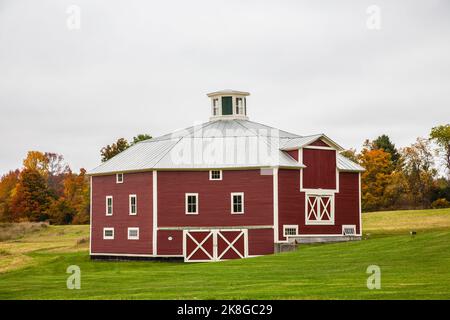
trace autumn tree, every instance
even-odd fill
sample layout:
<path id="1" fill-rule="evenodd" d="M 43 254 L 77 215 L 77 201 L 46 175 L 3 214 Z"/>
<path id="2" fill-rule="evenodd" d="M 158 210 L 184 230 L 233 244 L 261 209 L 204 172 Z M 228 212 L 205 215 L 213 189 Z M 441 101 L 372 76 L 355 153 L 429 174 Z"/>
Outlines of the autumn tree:
<path id="1" fill-rule="evenodd" d="M 72 222 L 78 224 L 82 224 L 89 223 L 90 195 L 90 190 L 89 181 L 86 175 L 86 169 L 81 168 L 79 174 L 72 174 L 67 175 L 64 181 L 64 196 L 65 200 L 69 203 L 71 207 L 75 209 L 75 214 Z"/>
<path id="2" fill-rule="evenodd" d="M 119 138 L 116 142 L 112 144 L 102 148 L 100 152 L 101 152 L 101 161 L 104 162 L 112 158 L 125 150 L 130 147 L 130 146 L 127 140 L 123 138 Z"/>
<path id="3" fill-rule="evenodd" d="M 435 142 L 439 147 L 439 153 L 443 156 L 448 175 L 448 180 L 450 180 L 450 124 L 445 124 L 447 125 L 442 125 L 432 128 L 430 135 L 431 140 Z"/>
<path id="4" fill-rule="evenodd" d="M 30 151 L 27 153 L 27 157 L 23 160 L 23 164 L 24 168 L 30 170 L 34 170 L 40 173 L 41 175 L 46 177 L 48 173 L 49 160 L 45 154 L 41 152 L 37 151 Z"/>
<path id="5" fill-rule="evenodd" d="M 343 156 L 353 161 L 354 162 L 358 163 L 358 156 L 356 151 L 357 150 L 352 148 L 352 149 L 345 150 L 340 153 Z"/>
<path id="6" fill-rule="evenodd" d="M 387 188 L 388 188 L 392 180 L 393 165 L 390 154 L 381 149 L 376 149 L 372 150 L 368 148 L 364 148 L 359 156 L 359 162 L 365 169 L 361 176 L 362 188 L 362 207 L 364 211 L 378 210 L 389 206 L 389 204 L 385 196 Z"/>
<path id="7" fill-rule="evenodd" d="M 11 204 L 11 200 L 15 189 L 19 179 L 20 170 L 15 170 L 8 173 L 2 176 L 0 180 L 0 222 L 8 222 L 12 221 Z"/>
<path id="8" fill-rule="evenodd" d="M 15 189 L 14 194 L 11 200 L 11 215 L 13 221 L 19 221 L 23 220 L 34 221 L 42 221 L 46 220 L 48 216 L 47 213 L 52 200 L 52 194 L 47 185 L 46 180 L 42 174 L 36 169 L 24 168 L 20 174 L 18 182 Z"/>
<path id="9" fill-rule="evenodd" d="M 425 208 L 429 208 L 434 179 L 437 173 L 436 169 L 434 167 L 434 158 L 430 146 L 430 141 L 422 138 L 417 138 L 416 142 L 410 146 L 402 149 L 402 157 L 404 162 L 404 166 L 403 170 L 408 184 L 408 195 L 410 196 L 412 204 Z"/>
<path id="10" fill-rule="evenodd" d="M 66 164 L 62 155 L 56 153 L 52 153 L 46 152 L 45 156 L 47 159 L 47 174 L 46 172 L 48 186 L 55 194 L 58 197 L 62 196 L 64 191 L 63 188 L 63 181 L 65 177 L 70 171 L 70 167 Z"/>

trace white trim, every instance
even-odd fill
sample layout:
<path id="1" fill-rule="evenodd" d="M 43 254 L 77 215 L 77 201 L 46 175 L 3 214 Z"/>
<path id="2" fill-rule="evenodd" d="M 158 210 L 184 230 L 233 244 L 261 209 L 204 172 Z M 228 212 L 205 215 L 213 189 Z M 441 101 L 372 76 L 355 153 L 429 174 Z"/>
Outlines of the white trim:
<path id="1" fill-rule="evenodd" d="M 283 237 L 287 238 L 291 236 L 297 236 L 299 235 L 298 228 L 299 230 L 299 226 L 297 225 L 283 225 Z M 289 228 L 294 229 L 296 230 L 296 234 L 294 235 L 287 235 L 285 230 Z"/>
<path id="2" fill-rule="evenodd" d="M 245 205 L 244 196 L 244 192 L 232 192 L 230 197 L 231 203 L 231 214 L 244 214 L 245 212 L 245 208 L 244 203 Z M 236 212 L 234 210 L 234 204 L 233 197 L 235 196 L 241 196 L 242 202 L 241 200 L 241 205 L 242 211 Z"/>
<path id="3" fill-rule="evenodd" d="M 194 230 L 183 230 L 183 256 L 185 262 L 204 262 L 223 261 L 228 259 L 222 259 L 223 255 L 231 249 L 235 251 L 240 258 L 248 258 L 248 230 L 244 229 L 215 229 L 207 230 L 201 229 L 197 230 L 193 229 Z M 209 259 L 195 260 L 190 260 L 193 254 L 194 254 L 199 250 L 203 251 Z M 243 236 L 244 246 L 244 252 L 242 255 L 233 245 Z M 187 254 L 187 248 L 186 241 L 188 237 L 196 244 L 196 248 L 190 252 L 189 257 Z M 231 242 L 222 235 L 222 232 L 235 232 L 239 230 L 239 233 Z M 213 245 L 213 249 L 212 256 L 203 246 L 203 244 L 210 239 L 212 237 Z M 218 240 L 219 236 L 226 242 L 227 246 L 219 255 L 218 250 Z M 194 237 L 190 235 L 191 232 L 196 233 L 194 232 L 208 233 L 201 241 L 197 241 Z"/>
<path id="4" fill-rule="evenodd" d="M 183 255 L 161 255 L 143 254 L 131 254 L 113 253 L 92 253 L 89 255 L 96 256 L 111 256 L 128 257 L 126 256 L 133 257 L 183 257 Z"/>
<path id="5" fill-rule="evenodd" d="M 195 226 L 173 227 L 159 227 L 156 229 L 161 230 L 168 231 L 197 230 L 205 230 L 226 229 L 231 229 L 235 230 L 242 229 L 274 229 L 273 225 L 254 225 L 252 226 L 217 226 L 213 227 L 207 226 L 203 227 Z"/>
<path id="6" fill-rule="evenodd" d="M 152 187 L 153 191 L 153 220 L 152 241 L 152 252 L 154 255 L 157 254 L 157 225 L 158 211 L 157 190 L 157 171 L 153 171 L 153 183 Z"/>
<path id="7" fill-rule="evenodd" d="M 130 194 L 129 197 L 129 215 L 136 216 L 138 212 L 138 206 L 137 195 L 135 194 Z M 135 200 L 135 211 L 133 214 L 132 209 L 132 198 L 136 199 Z"/>
<path id="8" fill-rule="evenodd" d="M 112 216 L 114 212 L 114 205 L 113 196 L 109 195 L 105 197 L 105 202 L 106 208 L 105 212 L 106 216 Z M 109 208 L 108 199 L 111 199 L 111 213 L 109 213 Z"/>
<path id="9" fill-rule="evenodd" d="M 305 193 L 305 225 L 335 225 L 335 193 L 317 192 L 312 193 Z M 313 213 L 317 220 L 308 219 Z M 321 220 L 325 215 L 330 218 L 326 220 Z M 325 203 L 322 197 L 327 197 L 329 198 Z M 329 203 L 330 211 L 325 209 Z M 310 205 L 312 207 L 310 212 L 308 209 Z M 315 197 L 312 203 L 310 198 L 312 198 Z"/>
<path id="10" fill-rule="evenodd" d="M 115 232 L 113 227 L 107 227 L 103 228 L 103 240 L 114 240 Z M 112 236 L 105 236 L 105 231 L 112 231 Z"/>
<path id="11" fill-rule="evenodd" d="M 140 235 L 139 227 L 128 227 L 127 232 L 127 239 L 130 240 L 139 240 L 139 233 Z M 137 236 L 130 236 L 130 231 L 133 231 L 131 230 L 136 230 L 137 232 Z"/>
<path id="12" fill-rule="evenodd" d="M 273 210 L 274 230 L 274 241 L 275 243 L 279 241 L 279 213 L 278 192 L 278 168 L 273 168 Z"/>
<path id="13" fill-rule="evenodd" d="M 212 181 L 220 181 L 222 180 L 223 172 L 222 170 L 209 170 L 209 180 Z M 217 171 L 220 172 L 220 178 L 216 179 L 217 178 L 212 178 L 212 173 L 213 171 Z"/>
<path id="14" fill-rule="evenodd" d="M 319 146 L 315 146 L 307 145 L 308 146 L 304 146 L 303 148 L 308 149 L 326 150 L 336 150 L 336 148 L 330 147 Z"/>
<path id="15" fill-rule="evenodd" d="M 198 215 L 199 213 L 199 197 L 198 193 L 185 193 L 185 214 L 188 215 Z M 194 212 L 188 212 L 188 197 L 191 196 L 195 196 L 196 202 L 196 211 Z"/>
<path id="16" fill-rule="evenodd" d="M 361 190 L 361 172 L 358 173 L 359 179 L 359 232 L 360 230 L 359 235 L 360 237 L 362 234 L 362 210 L 361 199 L 362 195 Z"/>
<path id="17" fill-rule="evenodd" d="M 93 195 L 92 186 L 92 176 L 88 178 L 90 178 L 90 210 L 90 226 L 89 247 L 89 253 L 92 254 L 92 228 L 93 224 L 92 215 L 92 193 Z"/>
<path id="18" fill-rule="evenodd" d="M 124 174 L 122 173 L 116 173 L 116 184 L 122 184 L 124 181 Z M 119 176 L 123 177 L 122 178 L 121 182 L 120 180 L 119 182 Z"/>
<path id="19" fill-rule="evenodd" d="M 346 224 L 347 225 L 342 225 L 342 235 L 347 236 L 355 236 L 357 235 L 356 230 L 356 225 L 352 224 L 354 225 L 350 225 Z M 354 234 L 350 235 L 346 235 L 344 232 L 344 228 L 345 229 L 347 228 L 351 229 L 350 228 L 354 229 Z"/>

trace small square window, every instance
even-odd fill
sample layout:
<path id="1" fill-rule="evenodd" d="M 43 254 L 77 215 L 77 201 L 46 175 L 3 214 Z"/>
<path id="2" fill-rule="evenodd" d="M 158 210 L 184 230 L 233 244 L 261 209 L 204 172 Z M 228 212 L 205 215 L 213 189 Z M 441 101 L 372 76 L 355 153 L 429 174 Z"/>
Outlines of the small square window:
<path id="1" fill-rule="evenodd" d="M 186 193 L 185 199 L 186 203 L 186 209 L 185 213 L 188 214 L 198 214 L 198 194 L 196 193 Z"/>
<path id="2" fill-rule="evenodd" d="M 356 233 L 356 225 L 342 225 L 342 234 L 345 236 L 354 236 Z"/>
<path id="3" fill-rule="evenodd" d="M 244 193 L 231 193 L 231 213 L 234 214 L 243 214 L 244 212 Z"/>
<path id="4" fill-rule="evenodd" d="M 103 231 L 103 239 L 106 240 L 113 240 L 114 238 L 114 228 L 104 228 Z"/>
<path id="5" fill-rule="evenodd" d="M 124 179 L 123 173 L 117 173 L 116 176 L 116 183 L 123 183 Z"/>
<path id="6" fill-rule="evenodd" d="M 132 227 L 128 228 L 128 240 L 139 240 L 139 228 L 134 227 L 130 228 Z"/>
<path id="7" fill-rule="evenodd" d="M 132 215 L 136 215 L 137 213 L 137 196 L 135 195 L 130 195 L 129 198 L 129 214 Z"/>
<path id="8" fill-rule="evenodd" d="M 298 235 L 298 225 L 283 225 L 283 236 L 285 237 L 290 236 L 294 236 Z"/>
<path id="9" fill-rule="evenodd" d="M 210 180 L 222 180 L 222 170 L 210 170 Z"/>

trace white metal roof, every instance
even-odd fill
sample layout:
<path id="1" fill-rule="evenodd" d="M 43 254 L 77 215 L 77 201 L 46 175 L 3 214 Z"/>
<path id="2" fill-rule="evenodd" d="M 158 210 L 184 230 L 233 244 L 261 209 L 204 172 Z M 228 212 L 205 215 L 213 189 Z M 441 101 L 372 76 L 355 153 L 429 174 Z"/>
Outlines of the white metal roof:
<path id="1" fill-rule="evenodd" d="M 340 171 L 359 172 L 365 171 L 365 169 L 363 167 L 340 154 L 338 154 L 337 157 L 337 166 Z"/>
<path id="2" fill-rule="evenodd" d="M 158 170 L 232 168 L 254 168 L 269 167 L 300 168 L 305 166 L 283 151 L 308 144 L 322 137 L 330 139 L 323 135 L 304 137 L 251 121 L 234 119 L 235 120 L 221 120 L 211 121 L 176 131 L 172 133 L 138 143 L 92 170 L 88 173 L 92 175 L 120 172 L 140 171 L 158 169 Z M 360 171 L 361 167 L 347 159 L 338 159 L 338 170 Z"/>

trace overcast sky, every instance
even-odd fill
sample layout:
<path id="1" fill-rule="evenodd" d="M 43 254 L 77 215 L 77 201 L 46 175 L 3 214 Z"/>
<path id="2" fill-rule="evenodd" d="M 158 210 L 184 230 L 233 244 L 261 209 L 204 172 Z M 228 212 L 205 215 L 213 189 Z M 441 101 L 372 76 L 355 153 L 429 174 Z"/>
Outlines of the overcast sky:
<path id="1" fill-rule="evenodd" d="M 450 122 L 450 0 L 410 1 L 371 1 L 225 0 L 154 1 L 46 0 L 0 0 L 0 174 L 19 167 L 28 149 L 61 153 L 75 171 L 81 167 L 92 169 L 100 163 L 99 149 L 121 137 L 129 139 L 140 132 L 156 136 L 209 119 L 210 105 L 206 93 L 226 88 L 249 91 L 248 112 L 250 119 L 300 134 L 325 133 L 346 148 L 360 148 L 364 140 L 385 133 L 390 135 L 398 146 L 409 145 L 418 136 L 427 136 L 431 127 Z M 367 8 L 375 4 L 381 11 L 381 20 L 372 20 L 377 17 Z M 71 5 L 81 10 L 80 29 L 76 23 L 76 12 Z"/>

